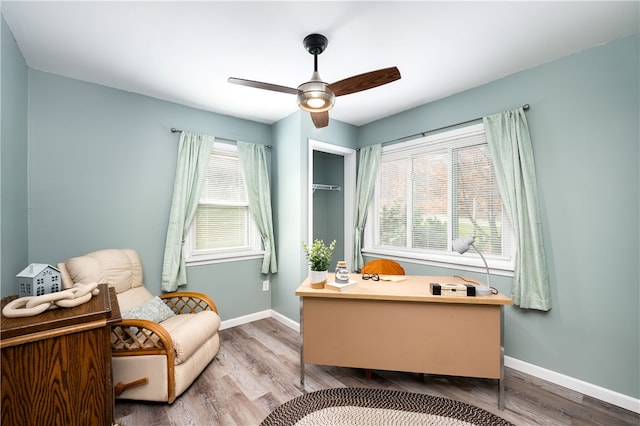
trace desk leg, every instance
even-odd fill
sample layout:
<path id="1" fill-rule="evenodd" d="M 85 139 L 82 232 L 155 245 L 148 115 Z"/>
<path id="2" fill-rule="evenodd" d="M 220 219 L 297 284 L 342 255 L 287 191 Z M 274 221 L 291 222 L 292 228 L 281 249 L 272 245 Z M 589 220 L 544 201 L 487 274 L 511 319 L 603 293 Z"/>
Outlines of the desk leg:
<path id="1" fill-rule="evenodd" d="M 304 350 L 303 317 L 303 298 L 301 295 L 300 300 L 300 311 L 299 315 L 300 319 L 299 324 L 300 322 L 300 334 L 301 338 L 300 349 L 300 384 L 304 387 L 305 372 L 304 355 Z"/>
<path id="2" fill-rule="evenodd" d="M 504 367 L 504 329 L 503 331 L 504 323 L 504 307 L 500 305 L 500 375 L 499 384 L 498 407 L 500 410 L 504 410 L 504 382 L 505 378 Z"/>
<path id="3" fill-rule="evenodd" d="M 504 379 L 505 381 L 504 372 L 504 347 L 501 346 L 500 351 L 500 372 L 499 387 L 498 407 L 501 411 L 504 409 Z"/>

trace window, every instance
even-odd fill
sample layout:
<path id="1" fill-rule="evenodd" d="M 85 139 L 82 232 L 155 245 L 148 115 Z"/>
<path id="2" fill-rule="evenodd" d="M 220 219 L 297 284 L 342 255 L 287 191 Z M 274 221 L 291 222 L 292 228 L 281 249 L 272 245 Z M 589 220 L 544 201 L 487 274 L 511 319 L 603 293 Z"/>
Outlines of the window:
<path id="1" fill-rule="evenodd" d="M 209 159 L 200 199 L 192 225 L 185 240 L 185 263 L 207 263 L 218 260 L 225 261 L 261 257 L 263 254 L 260 237 L 249 210 L 248 200 L 242 175 L 236 146 L 215 142 Z"/>
<path id="2" fill-rule="evenodd" d="M 472 250 L 464 255 L 451 251 L 451 241 L 459 237 L 476 235 L 475 245 L 483 254 L 492 268 L 513 271 L 514 244 L 512 231 L 504 210 L 485 136 L 484 127 L 480 124 L 390 146 L 383 149 L 374 198 L 367 223 L 364 252 L 370 254 L 393 256 L 409 259 L 417 259 L 441 266 L 456 265 L 485 266 L 476 252 Z"/>

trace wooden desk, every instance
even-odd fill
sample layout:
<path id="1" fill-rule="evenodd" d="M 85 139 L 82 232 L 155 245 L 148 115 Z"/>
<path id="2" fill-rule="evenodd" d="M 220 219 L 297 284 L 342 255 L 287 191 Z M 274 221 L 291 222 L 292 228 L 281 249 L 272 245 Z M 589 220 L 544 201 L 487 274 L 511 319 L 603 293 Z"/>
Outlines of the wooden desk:
<path id="1" fill-rule="evenodd" d="M 502 341 L 502 306 L 512 304 L 512 300 L 501 294 L 473 297 L 432 296 L 429 283 L 463 283 L 462 279 L 449 277 L 407 276 L 405 281 L 397 282 L 362 280 L 360 275 L 352 274 L 349 278 L 358 282 L 357 286 L 345 289 L 341 292 L 325 289 L 311 289 L 308 277 L 295 292 L 300 298 L 300 317 L 302 341 L 300 352 L 301 384 L 304 384 L 304 363 L 359 368 L 497 379 L 499 383 L 498 405 L 502 409 L 504 401 L 504 369 Z"/>
<path id="2" fill-rule="evenodd" d="M 114 289 L 109 289 L 106 284 L 101 284 L 99 294 L 86 303 L 72 308 L 57 308 L 32 317 L 16 318 L 2 317 L 0 328 L 1 365 L 2 377 L 1 392 L 2 404 L 1 425 L 112 425 L 114 418 L 114 393 L 112 381 L 110 338 L 110 323 L 120 320 L 120 313 Z M 2 299 L 2 308 L 9 301 L 16 297 Z"/>

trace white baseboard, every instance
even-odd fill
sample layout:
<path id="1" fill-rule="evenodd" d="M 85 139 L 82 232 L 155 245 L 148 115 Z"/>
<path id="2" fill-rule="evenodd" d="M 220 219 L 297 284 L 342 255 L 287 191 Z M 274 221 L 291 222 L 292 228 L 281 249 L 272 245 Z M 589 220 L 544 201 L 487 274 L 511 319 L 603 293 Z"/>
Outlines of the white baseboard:
<path id="1" fill-rule="evenodd" d="M 593 384 L 540 367 L 511 357 L 505 356 L 504 361 L 505 366 L 569 389 L 573 390 L 592 397 L 640 414 L 640 400 Z"/>
<path id="2" fill-rule="evenodd" d="M 220 330 L 230 328 L 255 321 L 267 318 L 273 318 L 290 328 L 298 332 L 299 332 L 301 325 L 276 311 L 270 309 L 251 314 L 226 320 L 221 322 Z"/>
<path id="3" fill-rule="evenodd" d="M 577 379 L 507 356 L 504 359 L 505 366 L 558 385 L 578 392 L 640 414 L 640 399 L 636 399 L 626 395 Z M 221 329 L 228 328 L 258 320 L 271 317 L 292 329 L 298 332 L 300 331 L 300 324 L 274 310 L 267 310 L 221 322 Z"/>
<path id="4" fill-rule="evenodd" d="M 221 322 L 220 330 L 230 328 L 255 321 L 267 318 L 274 317 L 272 310 L 267 310 L 227 320 Z"/>
<path id="5" fill-rule="evenodd" d="M 283 315 L 278 312 L 272 310 L 272 318 L 273 318 L 292 329 L 299 333 L 300 330 L 300 324 Z"/>

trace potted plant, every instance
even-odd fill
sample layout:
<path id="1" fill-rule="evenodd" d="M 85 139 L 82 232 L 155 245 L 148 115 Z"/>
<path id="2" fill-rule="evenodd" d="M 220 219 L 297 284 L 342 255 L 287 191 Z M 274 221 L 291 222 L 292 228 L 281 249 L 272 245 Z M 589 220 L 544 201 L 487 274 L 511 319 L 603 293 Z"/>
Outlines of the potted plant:
<path id="1" fill-rule="evenodd" d="M 326 282 L 327 274 L 332 257 L 336 242 L 335 240 L 328 246 L 326 246 L 323 240 L 316 239 L 311 246 L 309 246 L 303 242 L 303 246 L 304 252 L 310 266 L 310 283 L 312 288 L 323 288 Z"/>

